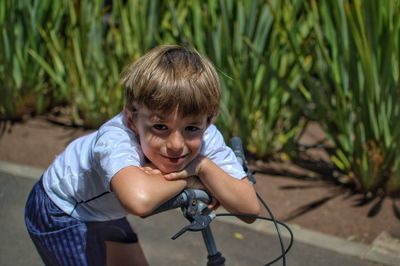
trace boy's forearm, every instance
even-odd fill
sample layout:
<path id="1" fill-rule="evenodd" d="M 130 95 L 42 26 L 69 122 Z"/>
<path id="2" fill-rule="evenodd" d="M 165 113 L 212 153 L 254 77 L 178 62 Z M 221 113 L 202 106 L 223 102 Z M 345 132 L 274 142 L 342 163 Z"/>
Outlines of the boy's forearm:
<path id="1" fill-rule="evenodd" d="M 229 212 L 247 214 L 259 214 L 260 208 L 254 188 L 247 180 L 247 178 L 243 180 L 239 180 L 232 177 L 215 164 L 209 159 L 204 157 L 200 163 L 199 178 L 204 185 L 210 192 Z"/>
<path id="2" fill-rule="evenodd" d="M 183 190 L 187 185 L 187 180 L 180 180 L 168 181 L 160 174 L 156 175 L 152 175 L 148 176 L 148 180 L 143 184 L 142 188 L 146 198 L 145 203 L 148 203 L 148 208 L 150 212 L 157 208 L 160 205 L 173 197 Z"/>
<path id="3" fill-rule="evenodd" d="M 112 178 L 112 188 L 123 206 L 129 213 L 140 216 L 144 216 L 148 215 L 160 205 L 174 196 L 184 189 L 187 185 L 187 180 L 175 180 L 171 181 L 165 180 L 161 174 L 149 175 L 135 167 L 128 167 L 127 169 L 123 169 Z"/>

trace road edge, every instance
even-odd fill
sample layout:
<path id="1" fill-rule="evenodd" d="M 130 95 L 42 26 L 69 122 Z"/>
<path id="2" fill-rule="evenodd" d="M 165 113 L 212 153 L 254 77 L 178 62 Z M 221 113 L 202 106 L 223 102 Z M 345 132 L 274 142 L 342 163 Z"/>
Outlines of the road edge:
<path id="1" fill-rule="evenodd" d="M 322 247 L 328 250 L 334 251 L 339 253 L 357 257 L 386 265 L 398 265 L 400 261 L 400 239 L 392 238 L 383 232 L 371 245 L 361 243 L 329 235 L 303 228 L 295 224 L 288 224 L 294 235 L 294 241 L 297 241 L 314 246 Z M 12 175 L 18 177 L 34 179 L 38 180 L 44 171 L 44 169 L 0 160 L 0 172 Z M 218 217 L 216 221 L 232 224 L 259 232 L 271 235 L 276 235 L 276 229 L 273 225 L 266 226 L 265 222 L 259 220 L 250 225 L 233 218 L 227 217 Z M 289 237 L 289 233 L 282 226 L 280 230 L 285 238 Z M 217 213 L 227 213 L 224 209 L 220 208 Z"/>

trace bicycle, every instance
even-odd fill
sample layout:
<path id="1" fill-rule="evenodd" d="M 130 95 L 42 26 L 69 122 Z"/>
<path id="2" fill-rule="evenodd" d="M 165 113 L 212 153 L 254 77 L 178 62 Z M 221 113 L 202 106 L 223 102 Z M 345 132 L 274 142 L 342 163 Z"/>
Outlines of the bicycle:
<path id="1" fill-rule="evenodd" d="M 276 220 L 270 209 L 266 203 L 257 192 L 257 196 L 263 206 L 267 211 L 269 213 L 270 217 L 228 213 L 222 213 L 216 214 L 211 211 L 207 207 L 211 200 L 210 196 L 205 190 L 187 188 L 179 194 L 162 205 L 151 214 L 145 217 L 154 215 L 158 213 L 178 208 L 181 208 L 183 215 L 190 223 L 178 231 L 175 235 L 171 237 L 173 241 L 183 234 L 188 231 L 201 231 L 204 242 L 208 253 L 207 258 L 207 266 L 221 266 L 225 265 L 225 259 L 221 253 L 217 249 L 211 229 L 209 225 L 215 218 L 225 216 L 233 216 L 245 218 L 250 218 L 261 219 L 273 222 L 276 229 L 280 244 L 281 252 L 282 252 L 280 256 L 265 264 L 266 265 L 270 265 L 282 259 L 284 265 L 286 265 L 286 255 L 292 246 L 293 242 L 293 234 L 291 230 L 287 225 L 280 221 Z M 231 146 L 239 162 L 245 171 L 250 182 L 254 185 L 256 182 L 252 171 L 248 168 L 241 140 L 238 136 L 231 139 Z M 278 224 L 284 227 L 289 232 L 290 238 L 288 246 L 285 249 Z"/>

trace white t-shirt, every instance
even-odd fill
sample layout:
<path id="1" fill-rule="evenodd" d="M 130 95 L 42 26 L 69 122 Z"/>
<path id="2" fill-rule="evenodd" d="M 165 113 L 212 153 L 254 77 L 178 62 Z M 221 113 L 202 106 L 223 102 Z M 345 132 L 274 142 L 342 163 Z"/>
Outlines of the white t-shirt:
<path id="1" fill-rule="evenodd" d="M 120 113 L 100 127 L 97 131 L 77 139 L 69 144 L 63 153 L 58 156 L 45 172 L 42 179 L 44 188 L 51 200 L 61 209 L 68 214 L 82 221 L 103 221 L 116 219 L 124 217 L 127 213 L 120 204 L 116 196 L 110 189 L 110 182 L 112 178 L 118 171 L 127 166 L 140 166 L 146 163 L 145 157 L 135 135 L 126 125 L 123 113 Z M 241 179 L 246 176 L 234 153 L 225 143 L 221 134 L 214 125 L 209 125 L 204 134 L 200 153 L 211 160 L 234 178 Z"/>

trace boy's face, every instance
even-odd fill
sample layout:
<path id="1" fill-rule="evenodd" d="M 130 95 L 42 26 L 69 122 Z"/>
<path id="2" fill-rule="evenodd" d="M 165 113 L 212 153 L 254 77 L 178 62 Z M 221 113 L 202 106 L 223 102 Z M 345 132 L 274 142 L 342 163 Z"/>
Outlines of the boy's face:
<path id="1" fill-rule="evenodd" d="M 158 169 L 164 173 L 176 172 L 184 169 L 199 153 L 201 147 L 203 134 L 208 126 L 207 115 L 179 117 L 177 110 L 167 114 L 161 114 L 153 112 L 145 108 L 140 108 L 134 118 L 130 125 L 137 135 L 139 136 L 140 144 L 145 155 Z"/>

